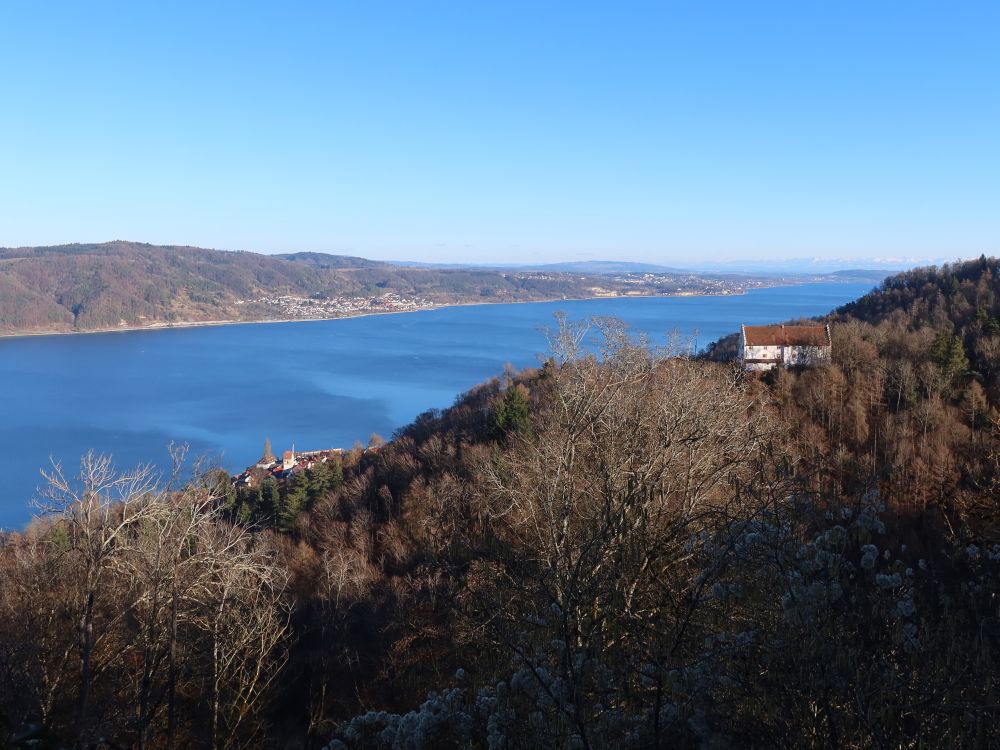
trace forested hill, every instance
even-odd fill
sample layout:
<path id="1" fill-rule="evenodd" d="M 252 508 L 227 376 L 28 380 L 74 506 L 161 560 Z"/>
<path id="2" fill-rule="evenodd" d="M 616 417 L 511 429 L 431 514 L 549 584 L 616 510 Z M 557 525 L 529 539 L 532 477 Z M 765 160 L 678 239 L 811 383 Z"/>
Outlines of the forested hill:
<path id="1" fill-rule="evenodd" d="M 877 348 L 894 359 L 909 358 L 917 368 L 924 362 L 937 364 L 965 377 L 967 386 L 984 386 L 993 402 L 1000 400 L 1000 259 L 983 257 L 973 261 L 916 269 L 887 278 L 877 289 L 827 316 L 825 320 L 834 324 L 855 323 L 861 328 L 848 330 L 873 330 Z M 905 339 L 910 342 L 909 349 L 892 351 L 890 341 Z"/>
<path id="2" fill-rule="evenodd" d="M 424 296 L 426 302 L 448 302 L 480 297 L 485 288 L 508 294 L 512 298 L 532 298 L 560 292 L 543 284 L 519 283 L 493 271 L 447 271 L 403 268 L 358 258 L 306 253 L 282 256 L 115 241 L 108 243 L 0 250 L 0 332 L 67 331 L 220 320 L 246 320 L 300 317 L 286 306 L 261 303 L 262 299 L 282 296 L 331 300 L 381 296 L 392 292 L 405 297 Z"/>
<path id="3" fill-rule="evenodd" d="M 797 439 L 802 450 L 823 458 L 824 470 L 836 476 L 836 486 L 874 486 L 895 504 L 935 509 L 937 520 L 952 528 L 989 528 L 988 536 L 1000 529 L 1000 512 L 995 493 L 998 484 L 1000 413 L 1000 259 L 982 257 L 977 260 L 913 270 L 890 277 L 872 292 L 818 320 L 832 324 L 833 361 L 830 367 L 798 372 L 776 372 L 764 378 L 780 408 L 800 425 Z M 710 347 L 706 358 L 725 361 L 735 356 L 739 334 L 732 334 Z"/>
<path id="4" fill-rule="evenodd" d="M 879 287 L 863 297 L 838 309 L 828 317 L 831 321 L 853 319 L 873 324 L 889 321 L 915 329 L 924 326 L 952 327 L 954 333 L 965 335 L 985 331 L 996 334 L 1000 328 L 1000 259 L 983 256 L 976 260 L 934 267 L 919 268 L 886 278 Z"/>
<path id="5" fill-rule="evenodd" d="M 914 269 L 888 277 L 869 293 L 815 320 L 838 324 L 853 322 L 912 331 L 949 333 L 960 338 L 977 372 L 992 371 L 996 364 L 982 350 L 991 346 L 992 337 L 1000 333 L 1000 259 L 983 256 L 976 260 Z M 709 346 L 707 358 L 724 361 L 735 358 L 739 334 L 735 332 Z"/>
<path id="6" fill-rule="evenodd" d="M 411 309 L 460 302 L 512 302 L 625 294 L 738 293 L 754 279 L 685 274 L 633 275 L 626 277 L 536 270 L 410 267 L 346 256 L 311 253 L 272 255 L 117 241 L 108 243 L 0 249 L 0 334 L 81 331 L 204 322 L 335 317 L 359 313 Z"/>
<path id="7" fill-rule="evenodd" d="M 163 247 L 131 242 L 112 242 L 103 244 L 79 244 L 51 247 L 0 249 L 0 332 L 70 331 L 178 322 L 243 318 L 245 312 L 237 309 L 235 301 L 271 292 L 310 294 L 326 287 L 350 288 L 350 284 L 340 279 L 324 278 L 314 269 L 285 260 L 251 253 L 224 252 L 191 247 Z"/>

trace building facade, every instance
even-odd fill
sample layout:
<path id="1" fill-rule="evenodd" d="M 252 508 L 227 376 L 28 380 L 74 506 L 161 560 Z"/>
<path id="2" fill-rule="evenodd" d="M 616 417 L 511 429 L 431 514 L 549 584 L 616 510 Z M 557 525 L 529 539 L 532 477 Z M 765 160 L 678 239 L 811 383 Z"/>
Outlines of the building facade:
<path id="1" fill-rule="evenodd" d="M 741 326 L 738 358 L 746 371 L 767 371 L 776 367 L 813 366 L 829 362 L 831 357 L 832 345 L 829 325 L 775 325 L 771 326 Z"/>

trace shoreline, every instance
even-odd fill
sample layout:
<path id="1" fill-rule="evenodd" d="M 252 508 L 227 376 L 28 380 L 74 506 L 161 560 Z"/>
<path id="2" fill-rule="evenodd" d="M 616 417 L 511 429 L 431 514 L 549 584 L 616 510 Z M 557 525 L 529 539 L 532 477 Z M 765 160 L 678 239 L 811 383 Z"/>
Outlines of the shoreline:
<path id="1" fill-rule="evenodd" d="M 435 310 L 471 306 L 538 304 L 565 302 L 662 298 L 660 299 L 699 297 L 734 297 L 745 296 L 748 290 L 724 294 L 716 293 L 626 295 L 579 297 L 564 297 L 549 299 L 506 302 L 458 302 L 437 304 L 408 310 L 371 311 L 354 314 L 329 317 L 305 318 L 286 318 L 251 320 L 186 321 L 174 323 L 155 323 L 147 325 L 82 330 L 0 333 L 0 340 L 43 337 L 144 332 L 206 327 L 218 327 L 240 325 L 322 322 L 388 315 L 410 314 Z M 754 289 L 774 288 L 784 286 L 796 286 L 801 284 L 776 284 L 759 286 Z"/>

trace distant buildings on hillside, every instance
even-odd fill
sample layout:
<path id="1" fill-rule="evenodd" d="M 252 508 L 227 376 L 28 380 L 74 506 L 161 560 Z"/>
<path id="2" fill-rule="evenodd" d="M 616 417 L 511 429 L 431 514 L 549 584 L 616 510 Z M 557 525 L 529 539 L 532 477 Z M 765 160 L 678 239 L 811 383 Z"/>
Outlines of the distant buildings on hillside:
<path id="1" fill-rule="evenodd" d="M 250 487 L 256 486 L 269 476 L 280 481 L 288 481 L 319 464 L 334 460 L 340 461 L 348 453 L 342 448 L 333 448 L 321 450 L 299 451 L 293 449 L 284 451 L 280 460 L 272 452 L 270 440 L 266 439 L 264 445 L 263 455 L 255 464 L 249 467 L 240 474 L 231 478 L 234 485 Z M 374 438 L 372 443 L 362 449 L 359 444 L 352 452 L 363 454 L 376 453 L 380 448 L 380 443 L 375 443 Z"/>
<path id="2" fill-rule="evenodd" d="M 406 297 L 393 292 L 387 292 L 379 296 L 373 297 L 358 296 L 321 298 L 286 295 L 275 295 L 236 300 L 236 305 L 256 305 L 273 311 L 284 318 L 314 319 L 328 318 L 376 312 L 396 312 L 417 310 L 432 306 L 431 300 L 421 297 Z"/>
<path id="3" fill-rule="evenodd" d="M 769 326 L 741 326 L 738 359 L 746 371 L 767 371 L 777 367 L 812 366 L 829 362 L 831 358 L 832 342 L 828 325 L 773 325 Z"/>
<path id="4" fill-rule="evenodd" d="M 254 486 L 268 476 L 281 480 L 288 480 L 320 463 L 325 463 L 332 459 L 341 457 L 343 453 L 343 448 L 334 448 L 326 450 L 303 451 L 297 452 L 293 449 L 284 451 L 280 462 L 271 452 L 270 443 L 266 440 L 264 454 L 254 466 L 247 468 L 244 472 L 233 478 L 233 483 L 237 485 Z"/>

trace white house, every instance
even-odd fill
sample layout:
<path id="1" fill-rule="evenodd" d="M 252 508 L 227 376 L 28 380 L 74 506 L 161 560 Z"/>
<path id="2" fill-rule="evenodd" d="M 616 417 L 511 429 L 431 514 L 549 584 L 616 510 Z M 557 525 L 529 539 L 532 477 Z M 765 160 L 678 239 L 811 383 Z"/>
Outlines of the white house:
<path id="1" fill-rule="evenodd" d="M 746 371 L 766 371 L 781 365 L 785 367 L 815 365 L 830 361 L 832 346 L 829 325 L 774 325 L 770 326 L 741 326 L 739 353 L 738 357 Z"/>

